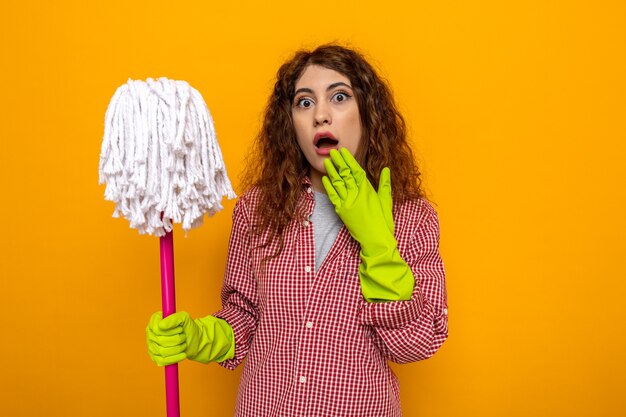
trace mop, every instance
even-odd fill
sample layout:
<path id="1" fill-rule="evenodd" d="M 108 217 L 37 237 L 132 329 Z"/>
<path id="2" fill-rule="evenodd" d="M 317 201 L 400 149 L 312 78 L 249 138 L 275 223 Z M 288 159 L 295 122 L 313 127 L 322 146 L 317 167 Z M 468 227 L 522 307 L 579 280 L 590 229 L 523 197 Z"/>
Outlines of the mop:
<path id="1" fill-rule="evenodd" d="M 201 225 L 205 214 L 210 217 L 222 209 L 221 200 L 225 196 L 231 199 L 236 197 L 228 178 L 216 136 L 211 115 L 200 93 L 186 82 L 160 78 L 156 80 L 149 78 L 145 81 L 130 79 L 116 90 L 106 111 L 104 133 L 99 164 L 99 184 L 106 183 L 105 200 L 115 202 L 114 217 L 124 216 L 140 234 L 149 234 L 160 238 L 161 283 L 163 318 L 176 311 L 174 284 L 173 243 L 173 223 L 180 223 L 186 235 L 192 229 Z M 180 416 L 177 364 L 165 366 L 167 417 Z"/>

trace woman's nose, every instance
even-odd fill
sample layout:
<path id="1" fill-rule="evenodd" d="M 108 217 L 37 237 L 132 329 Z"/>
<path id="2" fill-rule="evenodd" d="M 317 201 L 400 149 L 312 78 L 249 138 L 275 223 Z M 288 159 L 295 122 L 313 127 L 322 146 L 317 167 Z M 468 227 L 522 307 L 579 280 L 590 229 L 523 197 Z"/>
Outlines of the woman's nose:
<path id="1" fill-rule="evenodd" d="M 327 124 L 331 124 L 332 122 L 330 112 L 326 105 L 322 104 L 316 106 L 315 117 L 314 122 L 315 120 L 315 126 L 321 125 L 325 123 Z"/>

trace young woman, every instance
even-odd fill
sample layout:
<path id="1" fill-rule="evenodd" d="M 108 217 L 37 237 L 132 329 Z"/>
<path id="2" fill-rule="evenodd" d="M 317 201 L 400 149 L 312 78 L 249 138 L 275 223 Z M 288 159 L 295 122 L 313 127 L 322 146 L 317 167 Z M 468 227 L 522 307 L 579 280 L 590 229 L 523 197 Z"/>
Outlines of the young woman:
<path id="1" fill-rule="evenodd" d="M 193 320 L 183 311 L 162 319 L 161 313 L 154 313 L 146 330 L 150 357 L 161 366 L 188 358 L 205 363 L 216 362 L 229 369 L 234 369 L 246 358 L 236 405 L 236 416 L 401 416 L 398 381 L 387 362 L 404 363 L 426 359 L 434 354 L 447 337 L 447 304 L 444 267 L 439 254 L 439 226 L 436 213 L 420 190 L 420 175 L 407 142 L 404 120 L 396 108 L 390 90 L 360 53 L 337 45 L 325 45 L 311 51 L 301 51 L 280 67 L 246 176 L 246 190 L 236 204 L 222 295 L 223 308 L 213 315 Z"/>

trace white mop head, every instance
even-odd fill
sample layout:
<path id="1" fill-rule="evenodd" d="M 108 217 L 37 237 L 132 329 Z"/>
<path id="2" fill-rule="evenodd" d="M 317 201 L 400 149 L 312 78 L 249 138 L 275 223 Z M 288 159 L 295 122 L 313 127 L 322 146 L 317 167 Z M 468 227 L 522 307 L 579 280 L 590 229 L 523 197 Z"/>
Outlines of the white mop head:
<path id="1" fill-rule="evenodd" d="M 211 115 L 200 93 L 186 82 L 171 80 L 163 77 L 156 80 L 149 78 L 145 81 L 131 80 L 117 89 L 106 111 L 104 135 L 99 164 L 99 184 L 106 183 L 105 199 L 116 203 L 113 217 L 122 216 L 129 220 L 131 228 L 136 228 L 140 233 L 161 236 L 172 230 L 172 222 L 181 223 L 185 232 L 202 224 L 204 214 L 213 215 L 222 208 L 221 201 L 223 196 L 230 198 L 236 197 L 228 178 L 216 136 Z"/>

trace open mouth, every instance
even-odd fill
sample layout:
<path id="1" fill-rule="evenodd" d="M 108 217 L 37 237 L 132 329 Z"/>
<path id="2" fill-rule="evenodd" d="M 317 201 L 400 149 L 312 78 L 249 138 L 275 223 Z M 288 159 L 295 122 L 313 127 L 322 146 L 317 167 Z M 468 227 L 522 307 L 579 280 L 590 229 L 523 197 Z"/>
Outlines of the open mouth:
<path id="1" fill-rule="evenodd" d="M 336 148 L 339 142 L 334 136 L 331 132 L 326 131 L 322 131 L 315 134 L 314 140 L 314 144 L 316 148 L 321 150 L 328 149 Z"/>
<path id="2" fill-rule="evenodd" d="M 328 137 L 320 137 L 315 144 L 315 146 L 319 149 L 326 149 L 333 148 L 337 146 L 339 142 L 336 139 Z"/>

